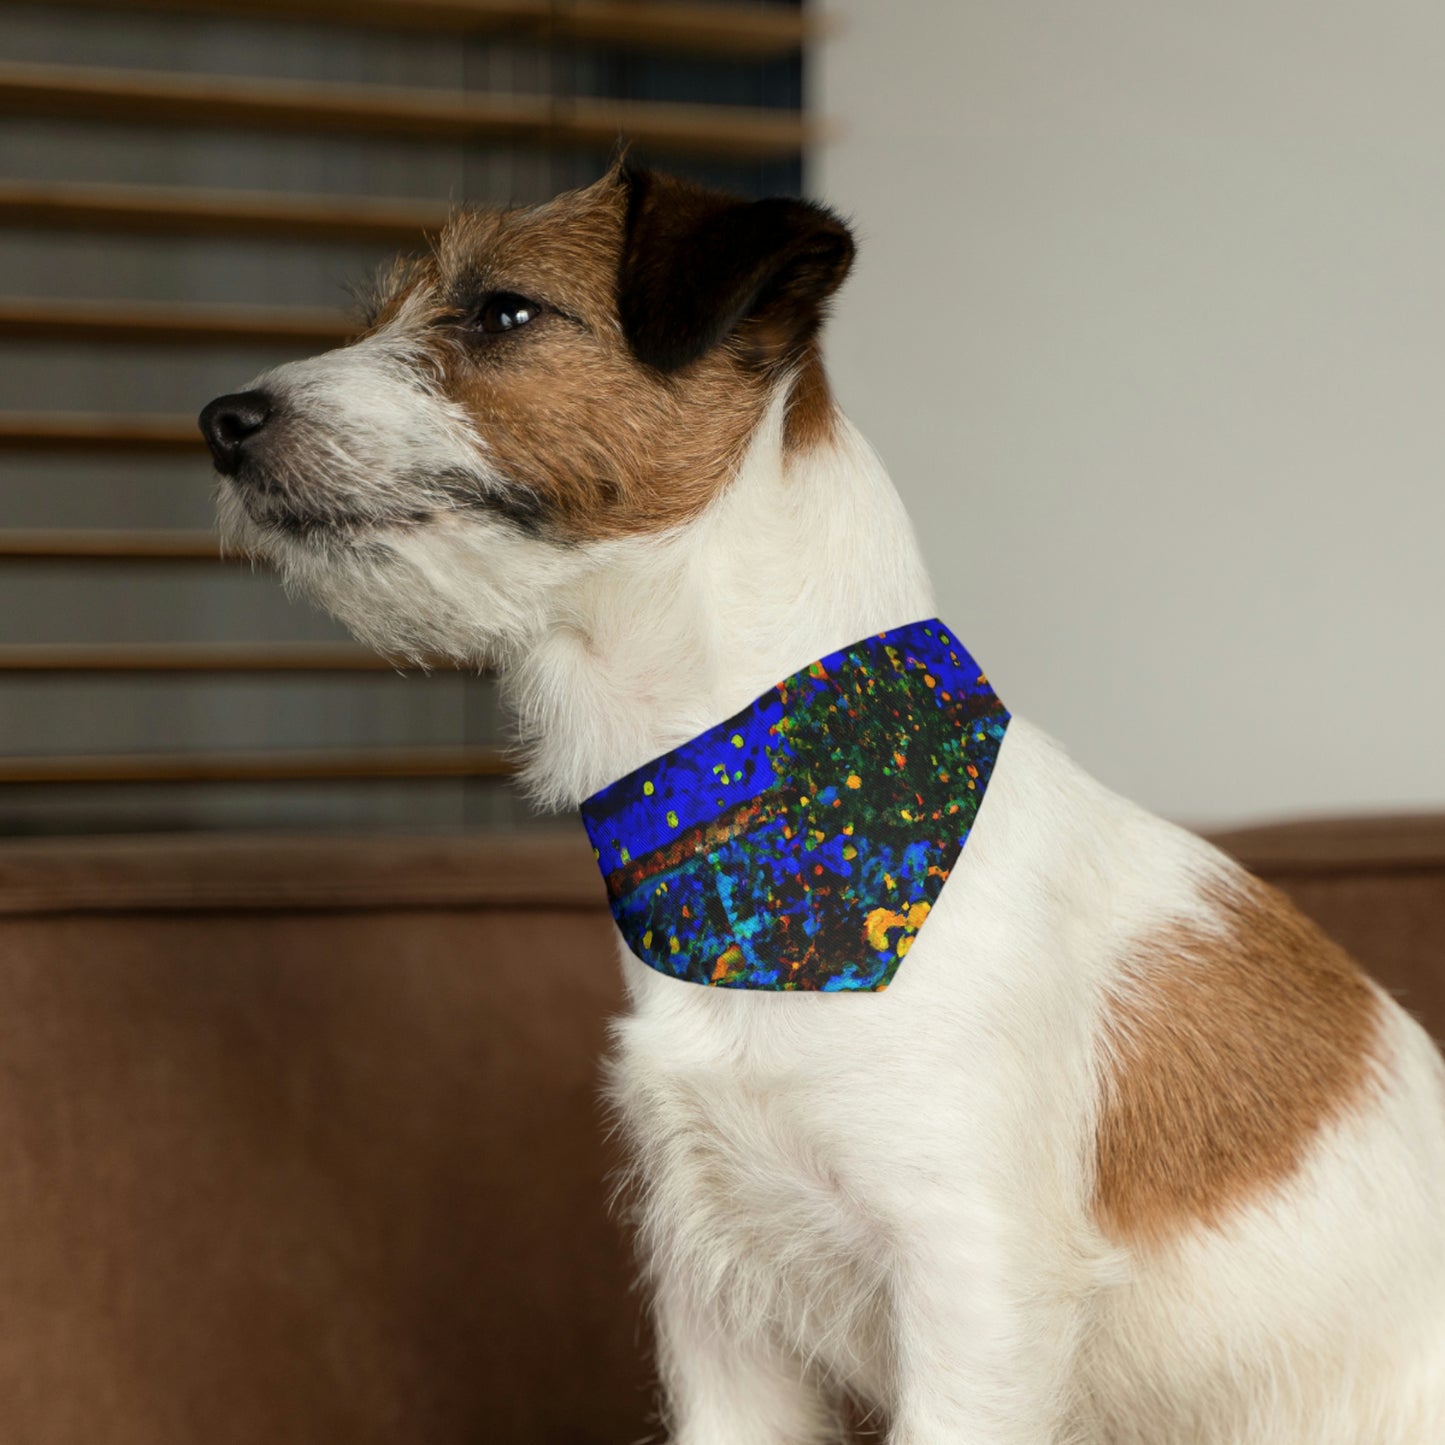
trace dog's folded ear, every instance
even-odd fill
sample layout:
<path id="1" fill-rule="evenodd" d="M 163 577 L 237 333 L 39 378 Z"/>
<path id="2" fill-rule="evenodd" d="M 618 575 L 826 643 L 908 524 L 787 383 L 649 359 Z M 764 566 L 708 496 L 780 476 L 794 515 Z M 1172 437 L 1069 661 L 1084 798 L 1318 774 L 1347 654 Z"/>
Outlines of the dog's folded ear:
<path id="1" fill-rule="evenodd" d="M 659 173 L 623 167 L 619 178 L 628 190 L 626 224 L 618 282 L 619 317 L 627 340 L 639 360 L 665 374 L 680 370 L 730 337 L 748 364 L 766 367 L 789 362 L 800 354 L 823 320 L 827 301 L 847 275 L 855 250 L 847 225 L 823 207 L 785 197 L 748 202 Z"/>

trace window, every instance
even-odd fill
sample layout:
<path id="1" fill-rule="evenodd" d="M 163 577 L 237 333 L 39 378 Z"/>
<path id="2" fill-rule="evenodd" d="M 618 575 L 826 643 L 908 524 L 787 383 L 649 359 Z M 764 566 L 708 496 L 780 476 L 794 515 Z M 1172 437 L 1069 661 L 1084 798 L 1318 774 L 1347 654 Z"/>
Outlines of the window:
<path id="1" fill-rule="evenodd" d="M 530 824 L 526 802 L 505 784 L 504 727 L 490 681 L 452 673 L 398 675 L 265 575 L 216 557 L 208 465 L 194 421 L 201 404 L 279 361 L 336 345 L 354 324 L 347 290 L 442 221 L 452 200 L 529 203 L 598 176 L 620 131 L 643 159 L 749 195 L 799 191 L 806 122 L 801 114 L 802 12 L 796 5 L 514 0 L 273 0 L 264 7 L 222 0 L 56 3 L 7 6 L 0 77 L 0 727 L 0 833 L 316 826 L 457 828 Z"/>

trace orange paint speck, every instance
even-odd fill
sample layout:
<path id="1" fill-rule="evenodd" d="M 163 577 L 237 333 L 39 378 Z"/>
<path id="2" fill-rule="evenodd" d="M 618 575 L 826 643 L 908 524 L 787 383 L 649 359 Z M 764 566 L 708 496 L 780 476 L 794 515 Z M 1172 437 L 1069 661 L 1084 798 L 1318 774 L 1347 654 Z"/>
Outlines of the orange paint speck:
<path id="1" fill-rule="evenodd" d="M 870 946 L 876 951 L 882 952 L 889 949 L 888 931 L 894 928 L 905 927 L 907 920 L 903 915 L 886 908 L 879 907 L 872 910 L 867 916 L 864 923 L 865 936 Z"/>
<path id="2" fill-rule="evenodd" d="M 725 978 L 730 974 L 740 969 L 746 961 L 738 944 L 732 944 L 717 958 L 712 975 L 712 981 L 717 982 Z"/>

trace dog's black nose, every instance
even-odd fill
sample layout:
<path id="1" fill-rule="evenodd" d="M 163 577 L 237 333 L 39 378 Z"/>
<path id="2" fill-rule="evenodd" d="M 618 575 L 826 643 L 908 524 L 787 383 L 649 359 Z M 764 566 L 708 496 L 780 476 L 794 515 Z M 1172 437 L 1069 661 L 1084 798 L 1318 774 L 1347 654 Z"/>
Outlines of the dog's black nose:
<path id="1" fill-rule="evenodd" d="M 214 459 L 217 470 L 226 475 L 233 475 L 240 467 L 246 443 L 264 428 L 272 413 L 272 398 L 266 393 L 258 390 L 220 396 L 208 404 L 200 413 L 199 425 Z"/>

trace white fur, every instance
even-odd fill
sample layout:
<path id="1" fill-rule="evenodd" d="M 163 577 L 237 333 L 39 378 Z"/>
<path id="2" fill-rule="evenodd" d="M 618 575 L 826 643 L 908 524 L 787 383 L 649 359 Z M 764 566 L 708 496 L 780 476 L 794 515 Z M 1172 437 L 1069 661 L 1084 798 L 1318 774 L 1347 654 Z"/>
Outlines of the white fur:
<path id="1" fill-rule="evenodd" d="M 1440 1060 L 1420 1030 L 1390 1002 L 1380 1094 L 1322 1135 L 1288 1187 L 1245 1206 L 1221 1232 L 1197 1228 L 1160 1253 L 1133 1253 L 1103 1237 L 1090 1211 L 1102 1009 L 1131 941 L 1168 920 L 1206 915 L 1201 888 L 1233 867 L 1204 843 L 1107 793 L 1025 720 L 1014 720 L 968 846 L 893 985 L 881 996 L 793 995 L 702 988 L 665 978 L 623 951 L 632 1010 L 616 1027 L 611 1093 L 635 1152 L 641 1236 L 654 1295 L 670 1426 L 677 1445 L 798 1445 L 835 1439 L 835 1408 L 844 1389 L 880 1405 L 894 1445 L 1420 1445 L 1445 1439 L 1445 1111 Z M 666 536 L 561 548 L 471 514 L 381 536 L 370 552 L 260 535 L 240 516 L 231 523 L 369 639 L 393 649 L 501 658 L 536 794 L 564 807 L 730 714 L 799 666 L 870 633 L 933 615 L 931 593 L 906 516 L 876 456 L 846 423 L 830 445 L 787 459 L 778 396 L 735 479 L 700 518 Z"/>

